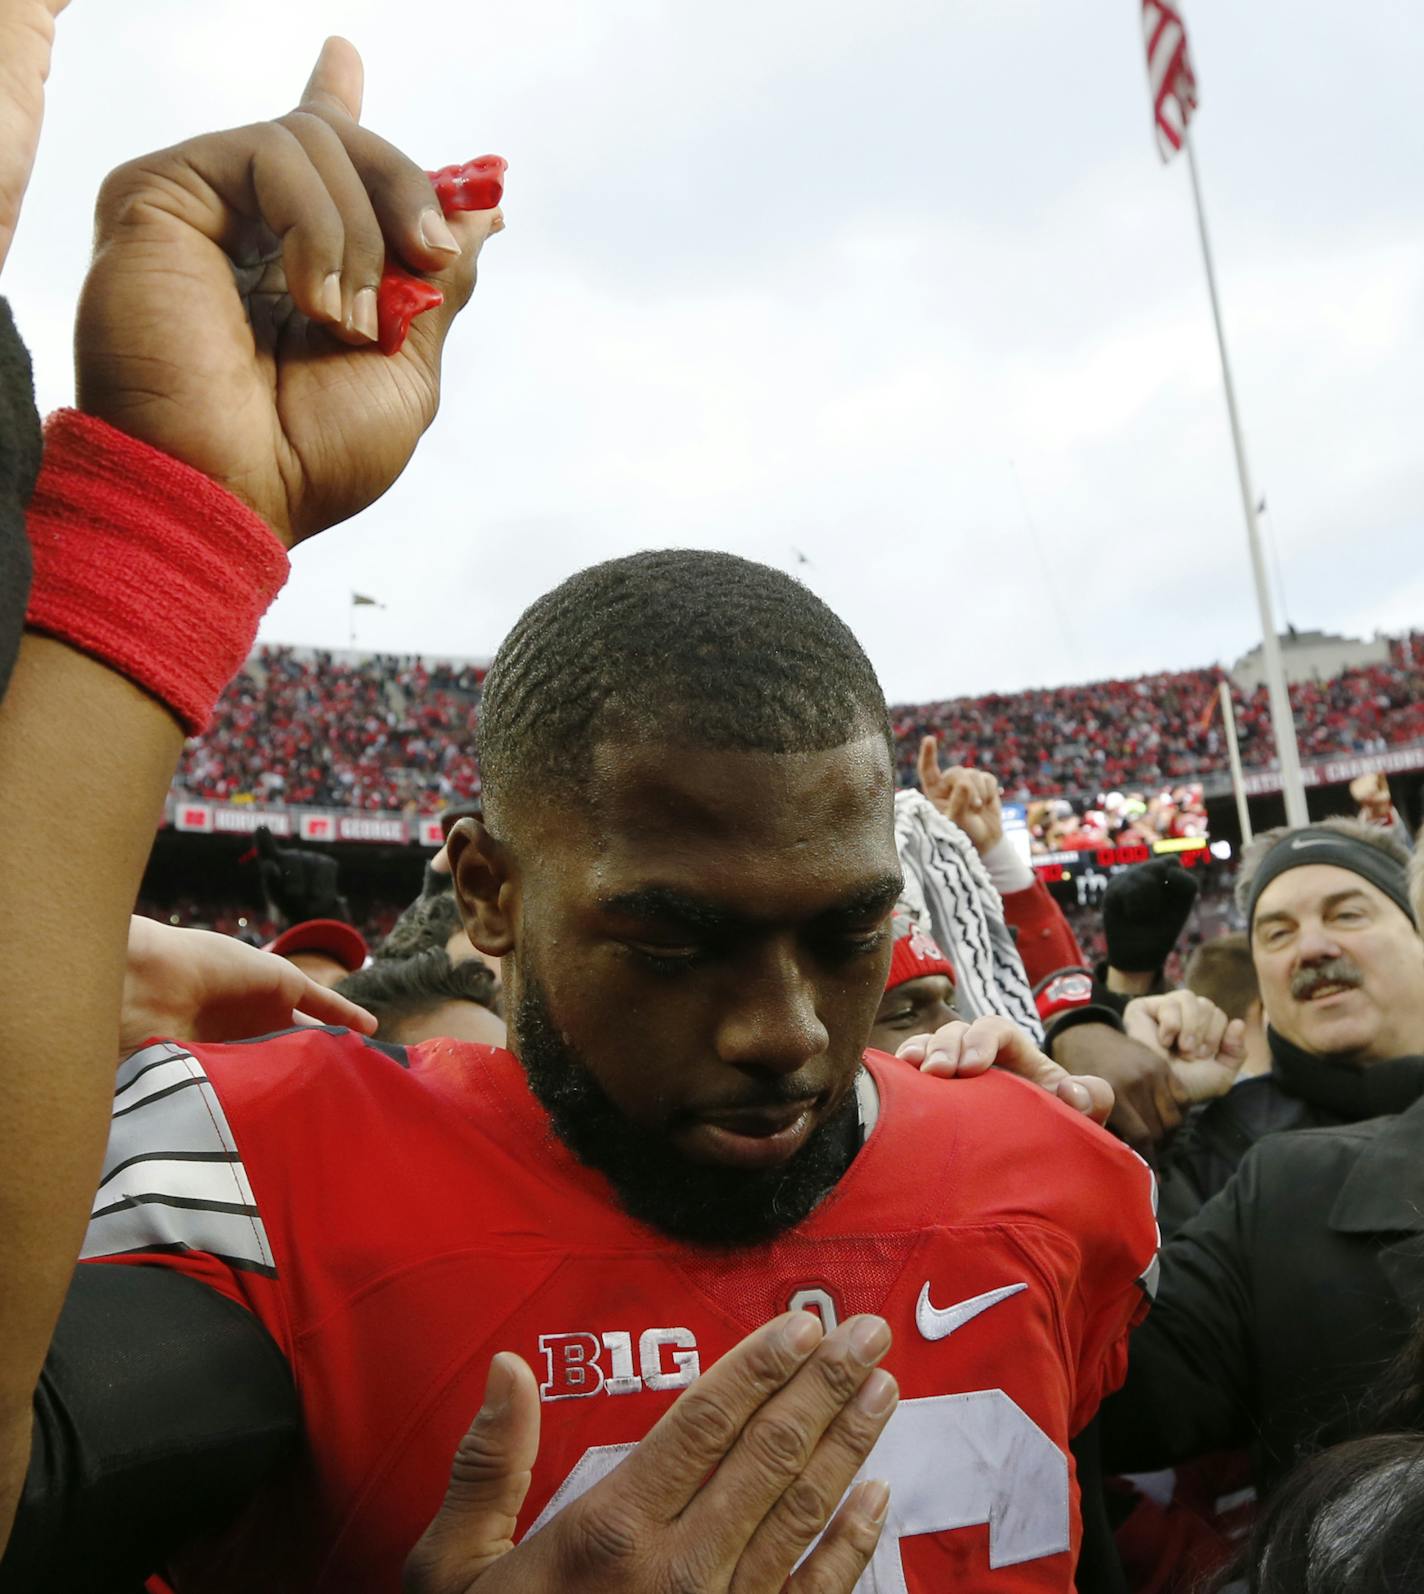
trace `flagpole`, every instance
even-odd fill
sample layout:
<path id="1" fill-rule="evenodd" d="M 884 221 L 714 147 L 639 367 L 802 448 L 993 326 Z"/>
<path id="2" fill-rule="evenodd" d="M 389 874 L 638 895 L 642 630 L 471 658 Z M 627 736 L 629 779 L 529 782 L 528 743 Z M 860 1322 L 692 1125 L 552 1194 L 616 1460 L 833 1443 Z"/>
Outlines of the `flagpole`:
<path id="1" fill-rule="evenodd" d="M 1262 629 L 1263 663 L 1278 754 L 1287 823 L 1292 826 L 1304 826 L 1309 822 L 1291 706 L 1268 589 L 1256 509 L 1224 335 L 1217 287 L 1192 138 L 1188 125 L 1183 134 L 1225 390 L 1246 525 L 1256 595 Z M 1234 725 L 1230 735 L 1234 745 Z"/>
<path id="2" fill-rule="evenodd" d="M 1235 721 L 1234 706 L 1231 696 L 1229 683 L 1224 676 L 1219 683 L 1219 690 L 1223 721 L 1227 742 L 1230 769 L 1243 847 L 1252 841 L 1253 833 L 1246 796 Z"/>

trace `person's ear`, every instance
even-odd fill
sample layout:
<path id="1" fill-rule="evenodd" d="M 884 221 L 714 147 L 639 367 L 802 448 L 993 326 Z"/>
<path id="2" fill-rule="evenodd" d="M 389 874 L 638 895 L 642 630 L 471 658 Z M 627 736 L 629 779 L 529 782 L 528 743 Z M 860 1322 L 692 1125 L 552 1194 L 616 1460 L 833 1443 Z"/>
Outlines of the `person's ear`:
<path id="1" fill-rule="evenodd" d="M 452 828 L 446 841 L 455 897 L 468 938 L 481 951 L 501 958 L 514 949 L 514 924 L 518 892 L 516 867 L 508 846 L 493 836 L 480 818 L 466 816 Z"/>

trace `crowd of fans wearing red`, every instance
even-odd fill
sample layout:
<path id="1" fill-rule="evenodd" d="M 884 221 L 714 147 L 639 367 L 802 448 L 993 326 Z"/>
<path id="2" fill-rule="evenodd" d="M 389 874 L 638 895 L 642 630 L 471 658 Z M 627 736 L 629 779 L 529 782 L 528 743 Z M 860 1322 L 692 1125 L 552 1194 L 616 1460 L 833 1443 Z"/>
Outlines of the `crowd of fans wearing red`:
<path id="1" fill-rule="evenodd" d="M 903 768 L 910 771 L 921 736 L 938 735 L 946 759 L 993 769 L 1007 792 L 1018 798 L 1062 796 L 1091 802 L 1101 791 L 1127 786 L 1150 787 L 1209 776 L 1227 768 L 1226 739 L 1216 706 L 1221 670 L 1212 668 L 1042 690 L 955 700 L 894 710 Z M 1424 741 L 1424 678 L 1413 669 L 1424 639 L 1417 633 L 1392 643 L 1390 662 L 1346 670 L 1332 680 L 1294 684 L 1291 691 L 1302 758 L 1371 753 Z M 1270 766 L 1277 758 L 1265 686 L 1248 695 L 1233 691 L 1242 759 L 1247 768 Z"/>
<path id="2" fill-rule="evenodd" d="M 188 743 L 175 783 L 188 797 L 370 811 L 431 812 L 479 793 L 480 782 L 472 748 L 484 667 L 379 655 L 353 662 L 282 647 L 260 648 L 226 691 L 207 734 Z"/>
<path id="3" fill-rule="evenodd" d="M 259 650 L 226 692 L 208 734 L 188 745 L 176 784 L 187 797 L 380 811 L 430 812 L 479 793 L 478 767 L 472 753 L 484 668 L 381 655 L 353 662 L 273 646 Z M 993 769 L 1008 794 L 1018 798 L 1062 796 L 1090 802 L 1112 787 L 1161 785 L 1208 776 L 1226 768 L 1225 738 L 1215 704 L 1220 671 L 1213 668 L 897 708 L 893 716 L 908 782 L 922 735 L 937 734 L 945 760 Z M 1303 757 L 1361 754 L 1424 741 L 1424 678 L 1413 669 L 1424 634 L 1395 641 L 1389 662 L 1346 670 L 1335 679 L 1292 687 Z M 1247 767 L 1268 766 L 1276 757 L 1265 688 L 1236 701 L 1243 760 Z"/>

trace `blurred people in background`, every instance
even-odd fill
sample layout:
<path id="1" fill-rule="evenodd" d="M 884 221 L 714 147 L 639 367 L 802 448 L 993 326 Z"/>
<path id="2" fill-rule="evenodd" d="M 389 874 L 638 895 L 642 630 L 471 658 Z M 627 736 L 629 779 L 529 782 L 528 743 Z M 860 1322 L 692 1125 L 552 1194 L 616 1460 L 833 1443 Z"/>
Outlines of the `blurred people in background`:
<path id="1" fill-rule="evenodd" d="M 1259 985 L 1248 940 L 1244 932 L 1235 932 L 1212 939 L 1194 950 L 1187 963 L 1185 984 L 1188 989 L 1210 1001 L 1230 1018 L 1243 1022 L 1245 1056 L 1237 1075 L 1237 1083 L 1271 1072 L 1271 1058 Z"/>
<path id="2" fill-rule="evenodd" d="M 314 650 L 268 646 L 257 649 L 224 695 L 209 731 L 186 746 L 174 788 L 191 799 L 269 801 L 357 810 L 430 813 L 480 794 L 480 774 L 467 734 L 479 711 L 484 665 L 389 655 L 345 659 Z M 972 769 L 993 768 L 1014 799 L 1031 803 L 1039 850 L 1068 850 L 1079 845 L 1140 844 L 1204 831 L 1201 779 L 1227 770 L 1225 739 L 1213 714 L 1219 673 L 1215 668 L 941 701 L 892 709 L 902 784 L 911 784 L 922 738 L 935 736 L 953 763 Z M 1303 757 L 1371 754 L 1424 741 L 1424 679 L 1412 663 L 1424 638 L 1395 638 L 1389 662 L 1349 667 L 1331 680 L 1292 685 Z M 1243 759 L 1248 768 L 1269 766 L 1275 756 L 1265 687 L 1236 700 Z"/>
<path id="3" fill-rule="evenodd" d="M 405 957 L 382 956 L 341 981 L 335 990 L 377 1016 L 376 1038 L 395 1045 L 413 1045 L 436 1037 L 502 1047 L 506 1038 L 505 1024 L 493 1009 L 498 985 L 491 971 L 474 958 L 454 963 L 442 947 L 430 947 Z"/>
<path id="4" fill-rule="evenodd" d="M 1358 819 L 1388 832 L 1407 850 L 1412 850 L 1413 844 L 1408 827 L 1394 804 L 1386 775 L 1382 771 L 1358 776 L 1350 782 L 1350 796 L 1358 806 Z"/>

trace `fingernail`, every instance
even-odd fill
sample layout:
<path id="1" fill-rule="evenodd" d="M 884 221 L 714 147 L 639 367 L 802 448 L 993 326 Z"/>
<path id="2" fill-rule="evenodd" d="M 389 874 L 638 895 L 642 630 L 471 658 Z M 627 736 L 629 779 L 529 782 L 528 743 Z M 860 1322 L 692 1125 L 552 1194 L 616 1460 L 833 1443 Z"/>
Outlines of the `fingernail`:
<path id="1" fill-rule="evenodd" d="M 884 1320 L 877 1317 L 865 1317 L 856 1323 L 850 1334 L 850 1349 L 861 1365 L 873 1365 L 887 1350 L 891 1342 L 890 1330 Z"/>
<path id="2" fill-rule="evenodd" d="M 492 1360 L 487 1378 L 485 1392 L 480 1414 L 485 1420 L 494 1420 L 503 1417 L 509 1409 L 513 1385 L 513 1375 L 504 1353 L 498 1353 Z"/>
<path id="3" fill-rule="evenodd" d="M 432 208 L 423 211 L 420 216 L 419 231 L 421 239 L 428 250 L 457 255 L 461 252 L 461 246 L 439 211 Z"/>
<path id="4" fill-rule="evenodd" d="M 971 1045 L 964 1050 L 962 1057 L 962 1061 L 967 1064 L 975 1064 L 989 1060 L 988 1055 L 979 1045 Z"/>
<path id="5" fill-rule="evenodd" d="M 1064 1099 L 1069 1105 L 1080 1111 L 1088 1111 L 1091 1107 L 1091 1096 L 1084 1086 L 1073 1080 L 1064 1081 L 1060 1089 L 1060 1099 Z"/>
<path id="6" fill-rule="evenodd" d="M 355 331 L 375 342 L 378 334 L 377 290 L 368 287 L 358 291 L 354 297 L 351 324 Z"/>
<path id="7" fill-rule="evenodd" d="M 941 1048 L 935 1048 L 929 1052 L 924 1061 L 927 1066 L 949 1066 L 951 1062 L 949 1054 Z"/>
<path id="8" fill-rule="evenodd" d="M 905 1060 L 917 1060 L 923 1056 L 924 1046 L 920 1041 L 911 1040 L 903 1043 L 897 1050 L 895 1056 Z"/>
<path id="9" fill-rule="evenodd" d="M 808 1355 L 823 1338 L 824 1330 L 820 1319 L 809 1312 L 799 1311 L 794 1313 L 783 1331 L 783 1342 L 790 1352 L 798 1356 Z"/>
<path id="10" fill-rule="evenodd" d="M 856 1397 L 856 1404 L 865 1415 L 874 1418 L 883 1417 L 898 1401 L 898 1391 L 895 1380 L 888 1372 L 877 1368 L 866 1380 Z"/>
<path id="11" fill-rule="evenodd" d="M 882 1480 L 872 1480 L 862 1486 L 860 1506 L 870 1524 L 877 1527 L 883 1523 L 888 1511 L 890 1492 L 888 1483 Z"/>
<path id="12" fill-rule="evenodd" d="M 342 297 L 340 272 L 332 272 L 324 278 L 320 298 L 322 312 L 327 319 L 338 322 L 342 319 Z"/>

